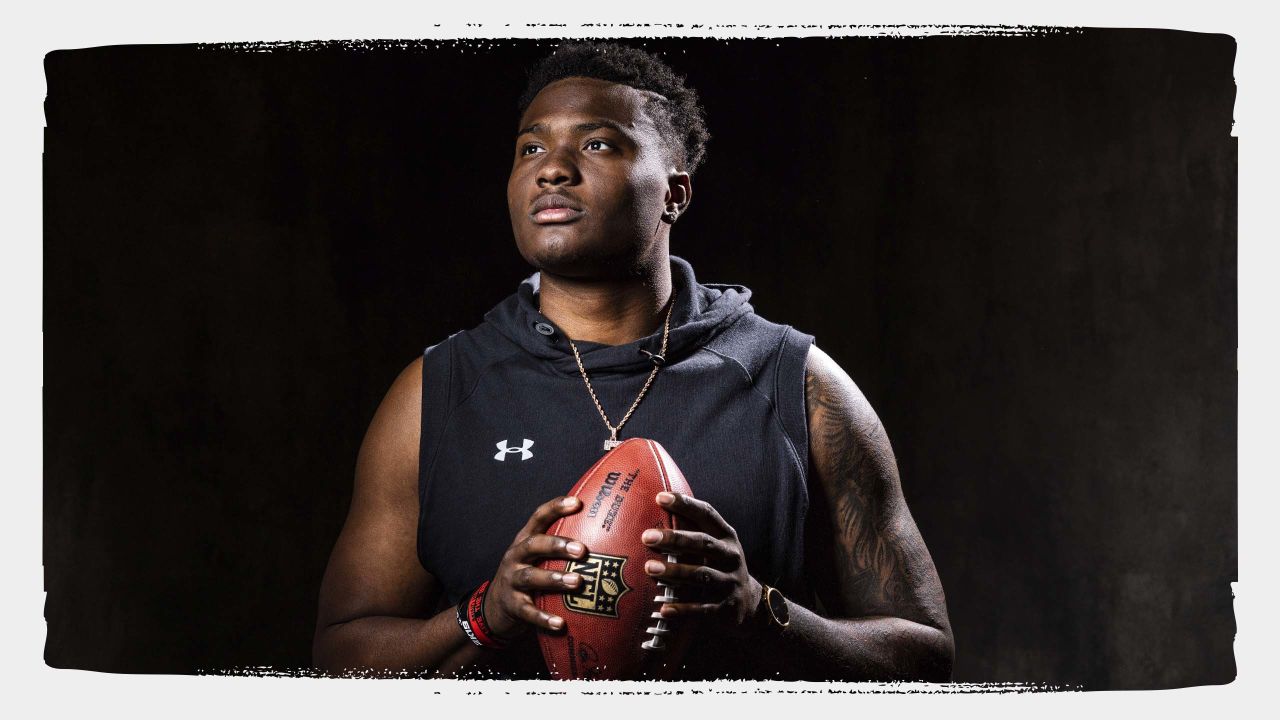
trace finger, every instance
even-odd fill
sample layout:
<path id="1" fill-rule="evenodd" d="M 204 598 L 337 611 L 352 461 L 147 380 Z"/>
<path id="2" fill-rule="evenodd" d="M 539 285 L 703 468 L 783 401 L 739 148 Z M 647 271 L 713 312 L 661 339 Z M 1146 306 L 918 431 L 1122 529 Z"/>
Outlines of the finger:
<path id="1" fill-rule="evenodd" d="M 741 554 L 736 544 L 729 543 L 701 532 L 650 528 L 642 533 L 641 540 L 654 551 L 687 556 L 695 555 L 708 558 L 708 564 L 723 570 L 733 570 L 738 568 L 741 562 Z"/>
<path id="2" fill-rule="evenodd" d="M 717 614 L 720 610 L 720 604 L 716 603 L 675 602 L 677 603 L 665 603 L 661 606 L 659 611 L 663 617 L 672 618 L 672 617 L 709 616 Z"/>
<path id="3" fill-rule="evenodd" d="M 586 547 L 580 542 L 567 537 L 539 534 L 528 536 L 512 545 L 509 551 L 509 556 L 514 562 L 529 563 L 539 558 L 552 558 L 575 559 L 586 555 Z"/>
<path id="4" fill-rule="evenodd" d="M 512 572 L 511 587 L 518 590 L 536 592 L 562 592 L 577 588 L 581 582 L 581 576 L 577 573 L 565 573 L 557 571 L 546 570 L 528 565 L 524 565 Z"/>
<path id="5" fill-rule="evenodd" d="M 528 536 L 545 532 L 559 518 L 577 511 L 581 506 L 581 502 L 578 498 L 570 496 L 561 496 L 544 503 L 537 508 L 517 536 L 517 540 Z"/>
<path id="6" fill-rule="evenodd" d="M 652 559 L 645 562 L 645 573 L 672 586 L 691 586 L 714 591 L 727 589 L 735 583 L 735 578 L 730 574 L 705 565 L 696 565 L 680 563 L 670 563 Z"/>
<path id="7" fill-rule="evenodd" d="M 532 604 L 532 598 L 528 594 L 510 589 L 498 591 L 494 585 L 486 595 L 483 612 L 492 630 L 497 636 L 507 638 L 513 637 L 521 631 L 526 623 L 519 612 L 522 605 Z"/>
<path id="8" fill-rule="evenodd" d="M 718 538 L 736 537 L 736 531 L 719 513 L 714 507 L 705 501 L 680 493 L 661 492 L 656 495 L 656 502 L 670 512 L 693 522 L 696 527 Z"/>
<path id="9" fill-rule="evenodd" d="M 561 617 L 544 612 L 531 602 L 525 601 L 516 606 L 514 615 L 523 622 L 543 630 L 554 632 L 561 630 L 564 626 L 564 621 Z"/>

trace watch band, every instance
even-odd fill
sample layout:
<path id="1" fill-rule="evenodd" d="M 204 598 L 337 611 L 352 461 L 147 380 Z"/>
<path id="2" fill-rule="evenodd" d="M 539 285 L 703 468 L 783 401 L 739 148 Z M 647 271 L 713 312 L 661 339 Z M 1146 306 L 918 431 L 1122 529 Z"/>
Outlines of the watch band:
<path id="1" fill-rule="evenodd" d="M 778 589 L 761 583 L 761 596 L 756 611 L 757 622 L 760 626 L 769 628 L 776 631 L 781 631 L 790 625 L 789 610 L 786 604 L 786 599 Z"/>

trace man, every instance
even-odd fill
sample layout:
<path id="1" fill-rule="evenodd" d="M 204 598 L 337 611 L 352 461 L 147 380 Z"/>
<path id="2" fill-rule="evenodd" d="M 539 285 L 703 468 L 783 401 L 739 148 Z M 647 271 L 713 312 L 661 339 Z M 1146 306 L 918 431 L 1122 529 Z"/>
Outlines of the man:
<path id="1" fill-rule="evenodd" d="M 546 677 L 534 638 L 573 621 L 537 610 L 535 595 L 574 591 L 582 578 L 537 569 L 542 559 L 581 557 L 589 550 L 573 539 L 545 534 L 558 517 L 581 510 L 581 502 L 562 495 L 613 441 L 646 436 L 662 442 L 685 473 L 698 499 L 664 493 L 653 499 L 688 522 L 691 530 L 647 532 L 642 540 L 660 555 L 677 554 L 682 562 L 650 561 L 645 571 L 676 588 L 679 601 L 661 606 L 663 616 L 701 616 L 701 639 L 692 649 L 681 678 L 950 679 L 952 641 L 940 581 L 902 497 L 892 450 L 874 411 L 847 375 L 805 335 L 754 314 L 746 287 L 698 284 L 688 263 L 669 255 L 670 230 L 689 206 L 707 135 L 695 94 L 661 62 L 639 50 L 612 45 L 564 45 L 535 70 L 524 98 L 508 188 L 508 207 L 518 250 L 537 272 L 487 315 L 485 323 L 434 346 L 401 373 L 378 409 L 359 453 L 352 506 L 322 583 L 314 662 L 328 671 L 373 670 L 483 677 Z M 488 624 L 481 638 L 464 629 L 453 606 L 475 597 Z"/>

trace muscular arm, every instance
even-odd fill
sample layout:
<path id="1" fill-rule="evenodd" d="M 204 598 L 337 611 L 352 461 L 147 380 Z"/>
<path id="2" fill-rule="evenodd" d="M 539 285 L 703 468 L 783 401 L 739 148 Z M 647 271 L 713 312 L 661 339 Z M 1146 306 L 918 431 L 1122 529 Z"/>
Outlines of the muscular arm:
<path id="1" fill-rule="evenodd" d="M 807 668 L 806 676 L 853 680 L 950 680 L 953 645 L 941 584 L 928 552 L 903 499 L 893 452 L 879 419 L 855 384 L 826 353 L 812 346 L 806 367 L 806 392 L 810 437 L 813 549 L 826 551 L 808 553 L 807 572 L 815 581 L 827 618 L 790 602 L 791 626 L 771 641 L 791 659 Z"/>
<path id="2" fill-rule="evenodd" d="M 830 574 L 816 567 L 810 576 L 829 577 L 833 582 L 819 586 L 820 597 L 832 617 L 853 618 L 840 621 L 856 648 L 846 659 L 862 672 L 874 677 L 946 680 L 950 677 L 953 647 L 941 584 L 930 556 L 904 500 L 892 448 L 879 418 L 849 376 L 823 350 L 811 347 L 806 370 L 806 394 L 809 421 L 812 488 L 820 494 L 826 518 L 814 518 L 820 533 L 830 532 Z"/>
<path id="3" fill-rule="evenodd" d="M 457 626 L 452 608 L 434 614 L 440 591 L 436 580 L 422 568 L 416 557 L 418 452 L 420 427 L 422 362 L 420 357 L 402 372 L 380 404 L 359 451 L 351 508 L 332 554 L 321 586 L 318 617 L 313 647 L 313 663 L 327 672 L 364 671 L 452 672 L 477 661 L 485 651 L 472 645 Z"/>

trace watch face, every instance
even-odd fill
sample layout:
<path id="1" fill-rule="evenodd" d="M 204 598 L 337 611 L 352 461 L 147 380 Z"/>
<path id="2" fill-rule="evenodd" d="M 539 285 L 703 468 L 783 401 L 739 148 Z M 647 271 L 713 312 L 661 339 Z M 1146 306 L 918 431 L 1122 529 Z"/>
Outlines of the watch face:
<path id="1" fill-rule="evenodd" d="M 771 611 L 779 624 L 784 626 L 789 623 L 789 608 L 782 593 L 775 588 L 770 588 L 768 595 L 768 603 Z"/>

